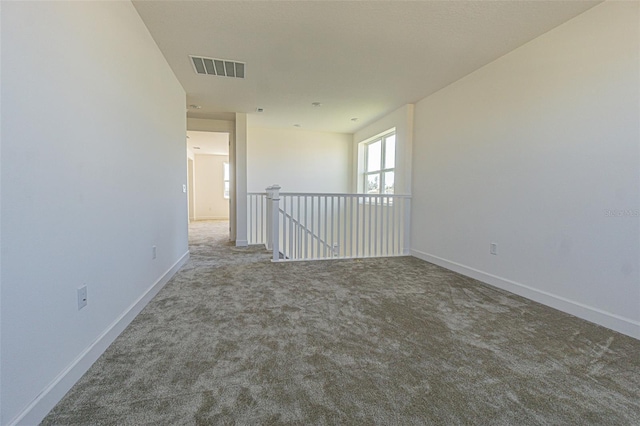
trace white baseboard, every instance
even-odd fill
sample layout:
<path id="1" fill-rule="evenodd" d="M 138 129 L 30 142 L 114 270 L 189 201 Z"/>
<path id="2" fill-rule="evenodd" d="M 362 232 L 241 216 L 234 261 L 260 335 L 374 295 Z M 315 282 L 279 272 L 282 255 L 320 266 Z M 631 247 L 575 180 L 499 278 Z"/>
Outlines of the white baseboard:
<path id="1" fill-rule="evenodd" d="M 236 240 L 236 244 L 234 244 L 238 247 L 246 247 L 250 244 L 248 244 L 248 240 Z"/>
<path id="2" fill-rule="evenodd" d="M 194 218 L 195 221 L 214 220 L 229 220 L 229 217 L 227 216 L 198 216 L 195 220 Z"/>
<path id="3" fill-rule="evenodd" d="M 498 288 L 502 289 L 575 316 L 600 325 L 640 340 L 640 322 L 624 317 L 590 306 L 541 290 L 504 278 L 475 269 L 440 257 L 412 249 L 410 255 L 480 281 Z"/>
<path id="4" fill-rule="evenodd" d="M 93 364 L 108 347 L 124 330 L 171 278 L 189 259 L 188 251 L 171 267 L 143 294 L 130 306 L 88 347 L 78 355 L 74 361 L 70 364 L 48 385 L 40 393 L 24 410 L 8 423 L 8 425 L 35 425 L 40 423 L 49 412 L 66 394 L 71 388 Z"/>

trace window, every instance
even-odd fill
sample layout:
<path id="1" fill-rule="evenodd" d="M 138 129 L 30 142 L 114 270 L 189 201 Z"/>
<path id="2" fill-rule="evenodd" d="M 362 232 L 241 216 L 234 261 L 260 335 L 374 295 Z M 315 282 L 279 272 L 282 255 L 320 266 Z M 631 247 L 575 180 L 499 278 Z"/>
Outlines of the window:
<path id="1" fill-rule="evenodd" d="M 370 194 L 394 194 L 395 174 L 395 160 L 396 138 L 395 131 L 376 138 L 364 144 L 363 192 Z"/>
<path id="2" fill-rule="evenodd" d="M 223 165 L 224 173 L 223 171 L 224 189 L 224 198 L 229 200 L 230 196 L 230 172 L 229 163 L 224 161 Z"/>

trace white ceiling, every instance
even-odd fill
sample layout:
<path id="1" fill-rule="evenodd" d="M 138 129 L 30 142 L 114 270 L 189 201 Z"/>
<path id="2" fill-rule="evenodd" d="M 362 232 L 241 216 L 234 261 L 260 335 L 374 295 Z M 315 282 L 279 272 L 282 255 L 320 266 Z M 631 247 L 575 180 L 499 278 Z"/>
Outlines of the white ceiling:
<path id="1" fill-rule="evenodd" d="M 187 148 L 192 150 L 196 155 L 200 154 L 221 155 L 229 155 L 229 133 L 215 132 L 187 131 Z"/>
<path id="2" fill-rule="evenodd" d="M 134 5 L 187 93 L 187 103 L 202 106 L 197 110 L 190 110 L 189 117 L 229 118 L 228 112 L 250 112 L 252 126 L 291 127 L 296 123 L 305 129 L 351 133 L 404 104 L 416 102 L 592 7 L 600 1 L 537 1 L 416 1 L 412 2 L 326 1 L 134 1 Z M 246 79 L 239 79 L 195 74 L 189 58 L 189 54 L 246 62 Z M 322 107 L 313 108 L 311 102 L 322 102 Z M 254 113 L 257 107 L 265 108 L 263 114 Z"/>

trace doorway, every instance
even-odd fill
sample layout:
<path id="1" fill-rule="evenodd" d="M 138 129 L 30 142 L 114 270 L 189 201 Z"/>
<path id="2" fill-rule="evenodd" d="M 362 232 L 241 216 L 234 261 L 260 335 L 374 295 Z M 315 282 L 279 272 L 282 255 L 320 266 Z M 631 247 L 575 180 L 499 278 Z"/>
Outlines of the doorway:
<path id="1" fill-rule="evenodd" d="M 196 131 L 187 131 L 188 185 L 189 223 L 206 220 L 229 221 L 230 204 L 230 194 L 229 189 L 231 176 L 228 171 L 229 163 L 229 146 L 230 134 L 226 132 Z"/>

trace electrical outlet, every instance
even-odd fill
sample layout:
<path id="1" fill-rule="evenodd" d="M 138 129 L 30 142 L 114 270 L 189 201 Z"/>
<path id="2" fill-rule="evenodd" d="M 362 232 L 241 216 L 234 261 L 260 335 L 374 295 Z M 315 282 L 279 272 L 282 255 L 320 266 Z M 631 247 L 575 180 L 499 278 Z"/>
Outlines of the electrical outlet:
<path id="1" fill-rule="evenodd" d="M 185 193 L 187 192 L 187 186 L 188 185 L 184 184 L 182 186 L 182 192 Z"/>
<path id="2" fill-rule="evenodd" d="M 77 289 L 77 293 L 78 309 L 79 310 L 86 306 L 87 304 L 87 287 L 86 285 Z"/>
<path id="3" fill-rule="evenodd" d="M 157 255 L 157 248 L 156 246 L 152 246 L 152 259 L 156 259 Z"/>
<path id="4" fill-rule="evenodd" d="M 339 247 L 338 243 L 334 243 L 332 247 L 333 255 L 334 256 L 338 256 L 339 254 Z"/>
<path id="5" fill-rule="evenodd" d="M 497 244 L 495 243 L 491 243 L 490 246 L 490 254 L 495 255 L 497 255 Z"/>

